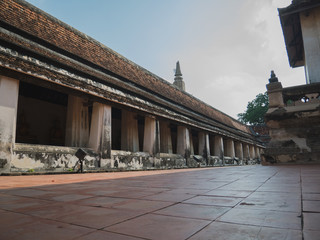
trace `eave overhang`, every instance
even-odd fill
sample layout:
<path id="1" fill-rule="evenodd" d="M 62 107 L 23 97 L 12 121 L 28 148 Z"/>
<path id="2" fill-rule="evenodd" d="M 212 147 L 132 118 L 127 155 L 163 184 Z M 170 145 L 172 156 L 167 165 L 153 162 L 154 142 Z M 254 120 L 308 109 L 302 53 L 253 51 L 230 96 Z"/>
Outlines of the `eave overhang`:
<path id="1" fill-rule="evenodd" d="M 300 21 L 300 12 L 306 12 L 311 9 L 320 6 L 320 2 L 317 0 L 297 0 L 292 2 L 292 4 L 285 8 L 280 8 L 278 9 L 280 20 L 285 42 L 289 63 L 291 67 L 297 67 L 304 66 L 304 50 L 302 33 Z"/>

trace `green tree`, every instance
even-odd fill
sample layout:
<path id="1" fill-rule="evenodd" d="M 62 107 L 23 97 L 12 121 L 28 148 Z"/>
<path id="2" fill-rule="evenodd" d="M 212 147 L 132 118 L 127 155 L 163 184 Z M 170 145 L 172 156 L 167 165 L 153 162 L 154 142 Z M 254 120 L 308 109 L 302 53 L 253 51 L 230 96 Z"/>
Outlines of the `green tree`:
<path id="1" fill-rule="evenodd" d="M 249 102 L 248 103 L 246 111 L 244 113 L 240 113 L 237 115 L 239 121 L 245 124 L 255 125 L 260 124 L 264 124 L 264 116 L 268 109 L 269 101 L 267 94 L 267 93 L 261 94 L 263 93 L 261 93 L 257 95 L 255 99 Z"/>

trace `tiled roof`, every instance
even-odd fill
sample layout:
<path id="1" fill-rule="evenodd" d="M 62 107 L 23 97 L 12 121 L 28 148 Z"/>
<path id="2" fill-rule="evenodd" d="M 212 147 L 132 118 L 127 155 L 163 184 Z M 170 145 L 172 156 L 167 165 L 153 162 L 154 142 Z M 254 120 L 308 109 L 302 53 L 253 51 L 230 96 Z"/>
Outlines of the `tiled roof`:
<path id="1" fill-rule="evenodd" d="M 93 64 L 98 67 L 114 74 L 136 86 L 141 87 L 156 95 L 163 97 L 177 104 L 230 127 L 251 134 L 247 127 L 231 117 L 188 94 L 175 88 L 168 82 L 153 74 L 129 60 L 107 47 L 93 39 L 26 2 L 21 0 L 0 0 L 0 20 L 41 40 L 64 51 L 65 53 Z"/>

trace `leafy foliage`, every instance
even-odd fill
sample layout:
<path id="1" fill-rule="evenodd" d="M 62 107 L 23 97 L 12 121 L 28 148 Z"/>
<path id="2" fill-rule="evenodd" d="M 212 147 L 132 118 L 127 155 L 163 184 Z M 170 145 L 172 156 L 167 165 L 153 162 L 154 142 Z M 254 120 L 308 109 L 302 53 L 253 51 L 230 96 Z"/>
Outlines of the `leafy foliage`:
<path id="1" fill-rule="evenodd" d="M 245 124 L 255 125 L 260 124 L 264 124 L 264 116 L 268 109 L 269 101 L 267 94 L 267 93 L 261 94 L 263 93 L 261 93 L 257 95 L 255 99 L 249 102 L 248 103 L 246 111 L 244 113 L 240 113 L 237 115 L 239 121 Z"/>

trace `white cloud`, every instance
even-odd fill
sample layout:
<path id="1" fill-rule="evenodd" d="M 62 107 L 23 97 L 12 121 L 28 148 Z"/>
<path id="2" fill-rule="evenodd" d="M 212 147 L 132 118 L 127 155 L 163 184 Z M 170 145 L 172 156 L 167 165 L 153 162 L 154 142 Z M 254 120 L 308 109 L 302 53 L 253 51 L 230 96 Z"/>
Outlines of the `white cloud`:
<path id="1" fill-rule="evenodd" d="M 304 83 L 303 68 L 296 71 L 290 68 L 287 59 L 280 23 L 278 16 L 277 7 L 282 6 L 289 1 L 257 1 L 247 0 L 243 2 L 234 18 L 230 13 L 227 20 L 214 18 L 206 19 L 208 26 L 211 26 L 210 22 L 220 20 L 219 24 L 213 24 L 212 28 L 208 27 L 198 28 L 196 37 L 191 40 L 187 39 L 182 43 L 188 51 L 176 51 L 174 54 L 180 57 L 182 71 L 186 85 L 187 91 L 216 108 L 236 118 L 237 114 L 244 111 L 248 102 L 254 99 L 257 94 L 266 91 L 265 85 L 267 85 L 271 70 L 275 70 L 280 81 L 283 81 L 284 86 L 300 84 Z M 168 76 L 169 80 L 174 76 Z"/>

